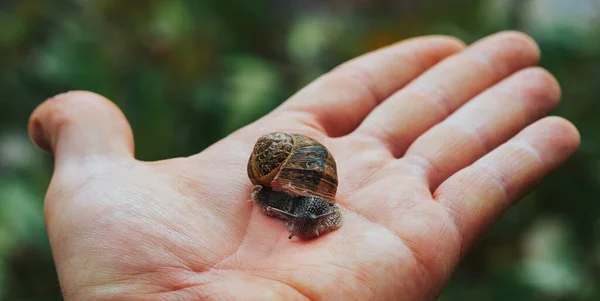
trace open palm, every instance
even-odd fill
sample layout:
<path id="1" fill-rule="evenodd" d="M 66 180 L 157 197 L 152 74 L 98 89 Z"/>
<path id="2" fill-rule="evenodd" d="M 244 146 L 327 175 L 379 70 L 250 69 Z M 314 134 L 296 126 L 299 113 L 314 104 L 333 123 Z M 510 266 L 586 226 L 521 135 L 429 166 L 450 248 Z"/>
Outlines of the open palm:
<path id="1" fill-rule="evenodd" d="M 133 137 L 128 123 L 116 106 L 100 96 L 87 92 L 69 92 L 45 101 L 33 114 L 30 123 L 31 138 L 41 147 L 56 154 L 56 168 L 46 199 L 45 218 L 61 284 L 66 300 L 186 300 L 226 298 L 256 300 L 431 300 L 437 297 L 461 257 L 503 212 L 547 173 L 567 159 L 580 143 L 577 131 L 568 121 L 557 117 L 542 118 L 558 101 L 561 91 L 550 73 L 534 66 L 540 54 L 534 42 L 522 34 L 509 32 L 494 35 L 467 47 L 449 37 L 424 37 L 403 41 L 352 60 L 322 76 L 265 117 L 230 135 L 197 155 L 156 162 L 140 162 L 133 158 Z M 259 136 L 276 130 L 312 136 L 327 146 L 336 159 L 339 173 L 338 203 L 345 220 L 342 228 L 313 240 L 290 239 L 281 221 L 266 216 L 250 200 L 251 185 L 245 167 L 254 143 Z"/>

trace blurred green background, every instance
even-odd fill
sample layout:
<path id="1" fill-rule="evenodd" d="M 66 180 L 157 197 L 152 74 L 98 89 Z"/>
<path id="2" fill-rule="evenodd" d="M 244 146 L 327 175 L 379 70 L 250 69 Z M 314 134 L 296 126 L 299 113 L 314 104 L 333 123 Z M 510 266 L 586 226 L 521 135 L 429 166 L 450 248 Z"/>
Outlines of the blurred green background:
<path id="1" fill-rule="evenodd" d="M 196 1 L 36 0 L 0 1 L 0 300 L 61 300 L 59 288 L 43 223 L 43 199 L 52 171 L 52 157 L 35 148 L 27 138 L 26 125 L 31 111 L 47 97 L 72 89 L 91 90 L 104 95 L 120 106 L 133 126 L 138 159 L 153 160 L 196 153 L 236 129 L 263 115 L 319 75 L 346 60 L 370 50 L 405 38 L 429 34 L 448 34 L 470 42 L 500 30 L 515 29 L 528 33 L 538 41 L 542 50 L 541 65 L 554 73 L 563 87 L 563 101 L 554 113 L 571 119 L 582 132 L 582 147 L 569 162 L 542 182 L 535 191 L 508 212 L 487 238 L 461 263 L 440 300 L 600 300 L 600 167 L 598 154 L 600 149 L 600 2 L 596 0 L 518 0 L 420 1 L 300 0 L 278 1 L 218 0 Z"/>

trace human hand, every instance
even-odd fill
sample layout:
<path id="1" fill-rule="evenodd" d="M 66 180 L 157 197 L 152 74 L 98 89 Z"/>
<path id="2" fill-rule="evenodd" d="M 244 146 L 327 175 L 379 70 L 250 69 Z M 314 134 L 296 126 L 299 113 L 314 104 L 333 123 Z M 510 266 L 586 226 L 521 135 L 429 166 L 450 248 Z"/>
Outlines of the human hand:
<path id="1" fill-rule="evenodd" d="M 116 106 L 100 96 L 87 92 L 69 92 L 47 100 L 32 113 L 29 132 L 35 144 L 55 154 L 55 169 L 45 202 L 45 219 L 63 294 L 67 300 L 118 300 L 274 299 L 293 300 L 316 299 L 339 300 L 431 300 L 437 297 L 460 259 L 504 212 L 546 174 L 566 160 L 579 146 L 579 132 L 566 120 L 556 117 L 544 117 L 560 98 L 560 87 L 549 73 L 535 66 L 540 53 L 534 42 L 520 33 L 496 34 L 465 48 L 460 42 L 446 37 L 422 37 L 400 42 L 345 63 L 307 86 L 270 114 L 228 136 L 195 156 L 145 163 L 133 158 L 133 137 L 128 122 Z M 245 167 L 254 143 L 260 135 L 274 131 L 294 132 L 312 136 L 327 146 L 336 158 L 339 175 L 338 202 L 345 220 L 341 228 L 312 241 L 290 240 L 282 222 L 264 215 L 250 200 L 251 187 Z"/>

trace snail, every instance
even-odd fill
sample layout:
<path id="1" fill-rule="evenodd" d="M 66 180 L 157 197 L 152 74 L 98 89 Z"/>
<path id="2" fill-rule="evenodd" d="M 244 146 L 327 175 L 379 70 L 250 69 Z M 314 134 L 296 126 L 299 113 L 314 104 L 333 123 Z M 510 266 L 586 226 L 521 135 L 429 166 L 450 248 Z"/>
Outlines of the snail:
<path id="1" fill-rule="evenodd" d="M 305 196 L 292 196 L 284 192 L 278 192 L 266 187 L 259 185 L 253 187 L 252 198 L 255 203 L 260 206 L 265 214 L 285 221 L 286 228 L 290 234 L 289 239 L 296 236 L 302 239 L 309 239 L 317 237 L 340 227 L 342 223 L 342 218 L 337 205 L 327 203 L 321 197 Z"/>
<path id="2" fill-rule="evenodd" d="M 253 184 L 252 195 L 253 202 L 261 208 L 264 214 L 283 220 L 290 234 L 289 238 L 296 236 L 302 239 L 309 239 L 317 237 L 340 227 L 342 223 L 342 217 L 335 197 L 337 190 L 337 168 L 335 160 L 327 148 L 316 140 L 303 135 L 274 132 L 260 137 L 255 144 L 247 166 L 248 177 Z"/>

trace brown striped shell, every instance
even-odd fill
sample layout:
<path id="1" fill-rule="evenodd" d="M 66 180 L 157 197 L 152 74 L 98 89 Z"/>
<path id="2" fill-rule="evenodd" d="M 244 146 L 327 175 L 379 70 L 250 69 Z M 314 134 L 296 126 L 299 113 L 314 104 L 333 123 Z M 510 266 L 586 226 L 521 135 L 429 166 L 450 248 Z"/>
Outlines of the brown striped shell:
<path id="1" fill-rule="evenodd" d="M 261 185 L 270 187 L 275 191 L 280 191 L 295 195 L 321 197 L 329 203 L 334 204 L 337 187 L 337 169 L 335 160 L 326 147 L 314 139 L 300 134 L 290 134 L 279 132 L 275 132 L 262 136 L 258 139 L 248 162 L 247 170 L 249 178 L 254 185 Z"/>

